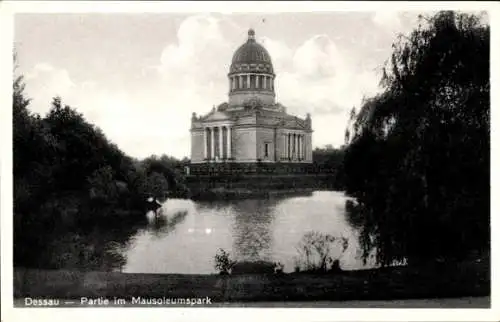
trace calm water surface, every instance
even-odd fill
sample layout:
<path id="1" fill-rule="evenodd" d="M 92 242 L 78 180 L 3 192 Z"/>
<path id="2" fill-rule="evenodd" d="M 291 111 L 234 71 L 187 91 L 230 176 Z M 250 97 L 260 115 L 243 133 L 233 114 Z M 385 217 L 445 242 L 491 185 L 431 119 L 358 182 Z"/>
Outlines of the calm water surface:
<path id="1" fill-rule="evenodd" d="M 214 256 L 219 248 L 228 251 L 233 259 L 241 261 L 253 261 L 262 260 L 283 263 L 286 272 L 293 271 L 298 253 L 297 246 L 305 233 L 315 231 L 349 239 L 349 246 L 340 259 L 340 264 L 343 269 L 357 269 L 371 267 L 371 263 L 364 265 L 359 256 L 359 245 L 357 239 L 357 231 L 348 223 L 345 212 L 345 202 L 347 198 L 342 192 L 328 191 L 317 191 L 309 195 L 271 199 L 260 199 L 208 202 L 196 202 L 188 200 L 168 200 L 163 206 L 163 221 L 158 222 L 152 215 L 148 213 L 148 225 L 138 229 L 125 246 L 117 250 L 126 260 L 121 268 L 122 272 L 153 273 L 184 273 L 188 274 L 207 273 L 214 273 Z M 332 255 L 342 253 L 340 249 L 332 249 Z"/>

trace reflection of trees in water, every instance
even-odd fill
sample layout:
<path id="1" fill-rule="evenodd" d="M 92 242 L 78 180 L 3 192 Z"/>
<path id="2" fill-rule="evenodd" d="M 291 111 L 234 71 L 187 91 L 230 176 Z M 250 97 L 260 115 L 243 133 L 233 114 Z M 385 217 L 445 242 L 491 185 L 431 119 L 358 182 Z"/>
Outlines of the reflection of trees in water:
<path id="1" fill-rule="evenodd" d="M 234 219 L 233 227 L 234 245 L 233 249 L 238 260 L 246 260 L 250 261 L 261 260 L 268 260 L 270 256 L 269 252 L 272 240 L 271 228 L 271 224 L 274 218 L 273 212 L 278 200 L 264 199 L 266 200 L 241 200 L 233 203 Z"/>
<path id="2" fill-rule="evenodd" d="M 161 216 L 157 218 L 150 222 L 148 226 L 154 237 L 160 239 L 174 230 L 177 224 L 181 223 L 186 217 L 188 213 L 187 211 L 180 211 L 171 216 L 165 217 L 166 216 Z"/>
<path id="3" fill-rule="evenodd" d="M 196 204 L 196 212 L 200 213 L 206 211 L 220 211 L 228 207 L 233 206 L 234 202 L 230 200 L 215 200 L 209 201 L 205 200 L 203 201 L 197 201 Z"/>
<path id="4" fill-rule="evenodd" d="M 204 200 L 200 200 L 196 201 L 196 210 L 201 213 L 203 210 L 218 211 L 222 210 L 229 207 L 233 207 L 238 205 L 247 201 L 252 202 L 264 201 L 270 204 L 276 205 L 282 201 L 286 200 L 293 197 L 309 197 L 313 195 L 313 190 L 306 190 L 290 191 L 286 190 L 282 191 L 278 190 L 274 190 L 268 197 L 264 199 L 260 198 L 238 199 L 222 199 Z"/>
<path id="5" fill-rule="evenodd" d="M 128 222 L 117 218 L 112 222 L 85 225 L 77 228 L 63 227 L 59 227 L 52 236 L 44 253 L 40 254 L 39 267 L 58 269 L 71 269 L 86 270 L 109 271 L 120 269 L 125 265 L 126 259 L 123 255 L 133 241 L 130 237 L 134 236 L 139 228 L 144 225 L 144 222 Z"/>

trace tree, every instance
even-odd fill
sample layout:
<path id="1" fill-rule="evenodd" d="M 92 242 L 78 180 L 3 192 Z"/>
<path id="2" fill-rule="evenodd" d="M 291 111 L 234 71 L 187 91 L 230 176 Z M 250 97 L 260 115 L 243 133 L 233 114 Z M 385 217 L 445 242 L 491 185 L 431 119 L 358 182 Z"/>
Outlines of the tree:
<path id="1" fill-rule="evenodd" d="M 223 249 L 219 248 L 214 258 L 214 266 L 217 271 L 222 275 L 227 275 L 231 273 L 233 267 L 235 266 L 236 262 L 230 258 L 230 254 Z"/>
<path id="2" fill-rule="evenodd" d="M 88 232 L 83 230 L 111 222 L 107 217 L 125 213 L 132 219 L 141 218 L 144 210 L 144 201 L 149 193 L 163 198 L 169 188 L 178 191 L 186 190 L 184 184 L 181 161 L 166 156 L 149 158 L 143 161 L 136 160 L 126 155 L 114 144 L 108 140 L 102 130 L 90 123 L 76 109 L 64 104 L 60 97 L 53 98 L 50 110 L 43 118 L 29 111 L 30 99 L 26 97 L 22 75 L 15 75 L 13 85 L 14 220 L 14 265 L 19 266 L 36 266 L 44 262 L 39 258 L 50 252 L 51 241 L 58 238 L 61 232 L 69 234 L 71 239 L 71 229 L 85 236 Z"/>
<path id="3" fill-rule="evenodd" d="M 113 177 L 113 169 L 109 166 L 105 166 L 95 171 L 88 179 L 90 199 L 96 201 L 100 203 L 116 202 L 118 195 L 118 189 L 116 185 L 115 181 Z"/>
<path id="4" fill-rule="evenodd" d="M 382 78 L 383 93 L 365 100 L 358 113 L 350 116 L 353 121 L 346 134 L 349 144 L 344 161 L 347 192 L 358 199 L 364 224 L 361 238 L 367 255 L 372 247 L 377 247 L 377 257 L 381 264 L 388 265 L 394 261 L 408 259 L 409 264 L 441 258 L 461 258 L 470 251 L 487 249 L 489 244 L 489 129 L 490 125 L 489 76 L 489 26 L 483 25 L 477 16 L 446 11 L 427 18 L 421 17 L 419 26 L 407 37 L 401 35 L 393 47 L 394 51 Z"/>
<path id="5" fill-rule="evenodd" d="M 345 151 L 343 147 L 339 148 L 335 148 L 331 145 L 326 145 L 325 148 L 317 148 L 313 150 L 313 165 L 318 173 L 326 173 L 330 174 L 329 179 L 331 180 L 331 184 L 337 189 L 343 189 L 344 187 L 343 180 L 344 182 L 343 173 L 343 162 Z"/>
<path id="6" fill-rule="evenodd" d="M 163 199 L 166 195 L 168 191 L 168 186 L 169 186 L 166 178 L 160 173 L 156 172 L 151 172 L 147 177 L 146 183 L 147 187 L 147 194 L 152 195 L 158 198 Z"/>

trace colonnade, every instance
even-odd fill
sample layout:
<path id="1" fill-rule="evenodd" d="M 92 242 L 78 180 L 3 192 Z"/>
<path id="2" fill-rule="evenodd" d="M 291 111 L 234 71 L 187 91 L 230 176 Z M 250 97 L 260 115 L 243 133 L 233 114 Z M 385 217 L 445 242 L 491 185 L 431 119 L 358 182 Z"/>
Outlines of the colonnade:
<path id="1" fill-rule="evenodd" d="M 253 73 L 249 73 L 247 74 L 242 74 L 230 76 L 229 75 L 230 87 L 231 90 L 244 89 L 263 89 L 274 90 L 274 77 L 270 75 L 265 75 Z"/>
<path id="2" fill-rule="evenodd" d="M 293 133 L 284 133 L 281 138 L 282 142 L 281 159 L 288 160 L 295 160 L 300 161 L 305 160 L 306 156 L 305 134 Z"/>
<path id="3" fill-rule="evenodd" d="M 204 158 L 209 160 L 216 159 L 231 158 L 231 127 L 227 125 L 220 126 L 204 127 Z M 225 129 L 226 135 L 225 145 L 224 142 L 224 127 Z M 216 138 L 215 132 L 218 133 Z"/>

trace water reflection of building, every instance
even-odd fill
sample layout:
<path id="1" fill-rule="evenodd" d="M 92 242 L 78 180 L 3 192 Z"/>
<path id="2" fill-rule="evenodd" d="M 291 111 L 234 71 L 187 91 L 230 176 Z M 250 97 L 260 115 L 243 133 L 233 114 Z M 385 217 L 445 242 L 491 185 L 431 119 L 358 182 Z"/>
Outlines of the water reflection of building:
<path id="1" fill-rule="evenodd" d="M 243 162 L 254 163 L 258 161 L 273 163 L 280 162 L 306 164 L 312 162 L 312 123 L 309 113 L 304 119 L 288 114 L 285 107 L 275 101 L 275 75 L 270 55 L 266 49 L 255 40 L 255 32 L 249 29 L 247 41 L 237 49 L 233 56 L 228 76 L 229 84 L 229 95 L 227 103 L 222 103 L 207 114 L 203 116 L 192 115 L 191 130 L 191 161 L 192 165 L 210 162 Z"/>
<path id="2" fill-rule="evenodd" d="M 274 218 L 274 209 L 279 201 L 278 199 L 252 199 L 248 200 L 242 200 L 234 202 L 232 208 L 234 212 L 233 233 L 234 243 L 233 248 L 234 254 L 237 260 L 244 261 L 271 260 L 271 252 L 273 236 L 272 233 L 272 225 Z"/>

